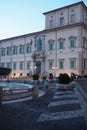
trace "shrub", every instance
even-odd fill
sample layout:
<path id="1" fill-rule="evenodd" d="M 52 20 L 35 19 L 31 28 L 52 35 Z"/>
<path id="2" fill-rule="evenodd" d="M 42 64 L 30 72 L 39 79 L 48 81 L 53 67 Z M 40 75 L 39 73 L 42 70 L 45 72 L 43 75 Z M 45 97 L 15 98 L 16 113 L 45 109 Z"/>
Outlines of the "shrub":
<path id="1" fill-rule="evenodd" d="M 49 75 L 49 79 L 53 79 L 53 74 L 51 72 Z"/>
<path id="2" fill-rule="evenodd" d="M 64 84 L 69 84 L 71 80 L 71 78 L 67 75 L 69 74 L 63 73 L 65 74 L 60 74 L 59 77 L 59 83 Z"/>
<path id="3" fill-rule="evenodd" d="M 39 75 L 37 74 L 35 74 L 31 77 L 33 77 L 33 80 L 39 80 Z"/>

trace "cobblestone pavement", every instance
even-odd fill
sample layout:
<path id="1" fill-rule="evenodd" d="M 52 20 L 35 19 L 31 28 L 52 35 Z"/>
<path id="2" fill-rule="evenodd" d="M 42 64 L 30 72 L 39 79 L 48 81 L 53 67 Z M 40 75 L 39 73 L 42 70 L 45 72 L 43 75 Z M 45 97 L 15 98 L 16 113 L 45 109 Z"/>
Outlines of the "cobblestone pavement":
<path id="1" fill-rule="evenodd" d="M 35 100 L 31 100 L 18 103 L 5 104 L 1 107 L 0 108 L 0 130 L 87 130 L 86 126 L 87 120 L 87 106 L 85 102 L 79 92 L 77 88 L 75 88 L 74 91 L 59 91 L 55 89 L 51 89 L 47 91 L 45 95 Z"/>

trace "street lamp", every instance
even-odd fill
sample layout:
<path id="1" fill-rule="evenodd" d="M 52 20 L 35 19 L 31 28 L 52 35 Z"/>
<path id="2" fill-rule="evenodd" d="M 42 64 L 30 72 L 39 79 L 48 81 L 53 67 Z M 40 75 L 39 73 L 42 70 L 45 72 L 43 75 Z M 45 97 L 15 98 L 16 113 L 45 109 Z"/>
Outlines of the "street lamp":
<path id="1" fill-rule="evenodd" d="M 35 74 L 36 72 L 37 66 L 34 66 Z"/>
<path id="2" fill-rule="evenodd" d="M 56 77 L 56 72 L 58 69 L 58 67 L 56 66 L 52 66 L 52 68 L 54 71 L 54 77 Z"/>

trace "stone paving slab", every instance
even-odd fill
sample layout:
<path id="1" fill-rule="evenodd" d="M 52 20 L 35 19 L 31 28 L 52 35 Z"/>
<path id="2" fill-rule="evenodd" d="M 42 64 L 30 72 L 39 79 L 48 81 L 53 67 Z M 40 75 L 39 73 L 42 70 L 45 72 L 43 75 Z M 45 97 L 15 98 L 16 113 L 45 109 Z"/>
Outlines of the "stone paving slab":
<path id="1" fill-rule="evenodd" d="M 56 91 L 54 91 L 48 90 L 45 95 L 35 100 L 29 100 L 21 102 L 16 102 L 8 104 L 3 104 L 2 108 L 1 106 L 0 109 L 0 130 L 87 130 L 86 128 L 85 119 L 84 119 L 82 110 L 79 103 L 73 104 L 73 106 L 64 106 L 63 105 L 59 105 L 59 107 L 61 107 L 63 110 L 63 107 L 65 107 L 65 110 L 62 111 L 56 110 L 58 111 L 52 111 L 52 109 L 54 109 L 58 108 L 58 106 L 52 106 L 48 107 L 50 103 L 54 101 L 55 102 L 54 96 Z M 43 117 L 44 114 L 46 118 L 49 114 L 50 116 L 50 120 L 48 120 L 40 121 L 41 116 Z M 60 114 L 61 120 L 57 118 L 59 118 L 59 114 Z M 72 115 L 70 118 L 69 115 Z M 70 108 L 72 107 L 72 109 L 69 109 Z M 68 109 L 68 111 L 66 111 L 67 109 Z M 78 102 L 78 97 L 77 100 Z M 68 115 L 66 114 L 69 113 Z M 71 105 L 70 103 L 69 105 Z"/>

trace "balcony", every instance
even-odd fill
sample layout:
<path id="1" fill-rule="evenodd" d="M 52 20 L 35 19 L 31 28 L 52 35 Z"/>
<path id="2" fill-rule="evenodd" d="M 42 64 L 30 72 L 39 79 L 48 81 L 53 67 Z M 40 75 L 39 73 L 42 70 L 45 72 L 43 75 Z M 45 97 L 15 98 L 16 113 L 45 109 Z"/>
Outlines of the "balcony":
<path id="1" fill-rule="evenodd" d="M 43 51 L 38 52 L 34 52 L 32 55 L 32 58 L 35 62 L 36 59 L 42 59 L 44 61 L 46 57 L 45 52 L 46 51 L 41 50 Z"/>

